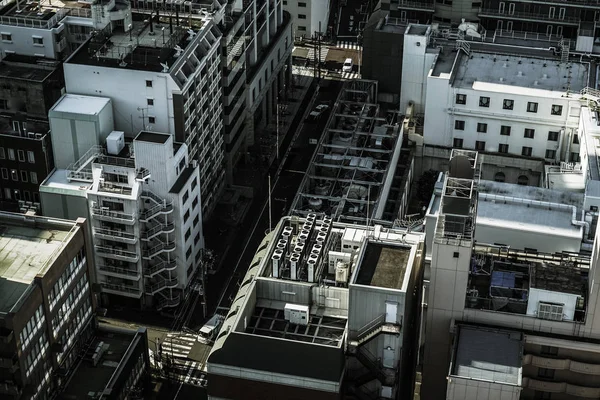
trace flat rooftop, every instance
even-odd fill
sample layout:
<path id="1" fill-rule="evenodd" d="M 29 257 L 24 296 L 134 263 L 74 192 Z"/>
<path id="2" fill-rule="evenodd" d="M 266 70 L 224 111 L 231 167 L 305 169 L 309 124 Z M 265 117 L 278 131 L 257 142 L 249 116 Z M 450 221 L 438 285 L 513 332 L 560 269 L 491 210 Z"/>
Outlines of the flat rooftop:
<path id="1" fill-rule="evenodd" d="M 162 144 L 166 143 L 171 135 L 162 133 L 150 132 L 146 131 L 142 131 L 136 136 L 134 140 L 142 141 L 146 142 Z"/>
<path id="2" fill-rule="evenodd" d="M 17 223 L 20 221 L 0 218 L 0 312 L 9 312 L 28 288 L 38 274 L 43 274 L 45 270 L 56 257 L 64 246 L 66 241 L 72 234 L 73 230 L 59 230 L 28 227 Z"/>
<path id="3" fill-rule="evenodd" d="M 456 66 L 457 69 L 453 86 L 460 88 L 470 88 L 479 86 L 483 83 L 495 83 L 503 86 L 507 85 L 522 88 L 523 94 L 535 95 L 536 90 L 552 91 L 563 93 L 567 91 L 577 92 L 588 86 L 588 65 L 583 63 L 564 63 L 556 59 L 543 59 L 531 57 L 484 53 L 472 51 L 469 56 L 461 56 Z M 491 90 L 494 88 L 487 86 L 481 90 Z M 506 90 L 499 87 L 498 91 Z"/>
<path id="4" fill-rule="evenodd" d="M 110 104 L 110 98 L 104 97 L 90 96 L 74 94 L 66 94 L 61 97 L 51 109 L 49 113 L 56 112 L 72 113 L 90 115 L 96 115 L 103 110 L 106 105 Z"/>
<path id="5" fill-rule="evenodd" d="M 545 263 L 535 263 L 530 271 L 530 287 L 540 289 L 557 292 L 573 294 L 581 296 L 585 296 L 587 291 L 588 275 L 588 271 L 568 264 L 556 265 L 549 265 Z"/>
<path id="6" fill-rule="evenodd" d="M 340 346 L 345 331 L 346 319 L 310 314 L 307 326 L 291 324 L 284 319 L 284 310 L 256 306 L 245 331 L 247 333 L 258 335 L 323 345 L 336 347 Z"/>
<path id="7" fill-rule="evenodd" d="M 522 334 L 518 332 L 481 328 L 463 325 L 458 326 L 458 335 L 452 367 L 451 375 L 471 379 L 517 385 L 521 384 L 523 343 Z"/>
<path id="8" fill-rule="evenodd" d="M 63 169 L 58 169 L 51 173 L 40 186 L 40 192 L 51 192 L 65 194 L 74 195 L 74 192 L 79 192 L 81 197 L 86 197 L 86 191 L 91 188 L 92 184 L 79 181 L 69 181 L 67 178 L 67 170 Z"/>
<path id="9" fill-rule="evenodd" d="M 113 374 L 123 359 L 130 345 L 136 336 L 135 330 L 131 334 L 106 331 L 99 329 L 96 333 L 93 344 L 88 352 L 77 366 L 72 378 L 64 390 L 58 398 L 66 400 L 74 399 L 93 398 L 92 394 L 98 394 L 102 393 L 109 383 Z M 91 358 L 98 344 L 103 344 L 106 349 L 95 367 Z"/>
<path id="10" fill-rule="evenodd" d="M 0 78 L 15 79 L 26 80 L 38 82 L 42 82 L 57 69 L 56 67 L 50 66 L 46 66 L 35 63 L 15 62 L 7 62 L 5 58 L 0 64 Z"/>
<path id="11" fill-rule="evenodd" d="M 368 241 L 363 258 L 359 266 L 358 274 L 356 280 L 356 284 L 380 287 L 400 290 L 402 288 L 407 267 L 410 258 L 411 248 L 375 243 Z"/>

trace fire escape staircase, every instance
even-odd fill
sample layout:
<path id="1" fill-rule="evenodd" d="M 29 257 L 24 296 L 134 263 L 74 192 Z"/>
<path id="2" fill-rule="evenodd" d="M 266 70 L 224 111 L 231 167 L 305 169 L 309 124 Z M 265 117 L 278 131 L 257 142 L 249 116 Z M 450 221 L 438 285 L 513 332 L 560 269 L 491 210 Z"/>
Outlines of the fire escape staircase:
<path id="1" fill-rule="evenodd" d="M 353 348 L 357 348 L 362 346 L 380 334 L 400 335 L 401 329 L 401 323 L 394 323 L 386 322 L 385 315 L 384 313 L 367 324 L 357 332 L 356 336 L 349 341 L 351 353 Z"/>

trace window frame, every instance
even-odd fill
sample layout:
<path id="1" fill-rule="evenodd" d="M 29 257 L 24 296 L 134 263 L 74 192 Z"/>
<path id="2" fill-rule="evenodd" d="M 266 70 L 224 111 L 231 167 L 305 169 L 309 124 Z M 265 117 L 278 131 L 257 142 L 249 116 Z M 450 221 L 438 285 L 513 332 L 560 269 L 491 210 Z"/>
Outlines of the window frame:
<path id="1" fill-rule="evenodd" d="M 487 123 L 477 123 L 477 133 L 487 133 L 487 129 L 488 125 Z"/>
<path id="2" fill-rule="evenodd" d="M 490 106 L 491 101 L 490 97 L 486 96 L 480 96 L 479 99 L 479 107 L 489 108 Z"/>
<path id="3" fill-rule="evenodd" d="M 506 110 L 513 110 L 514 108 L 514 100 L 512 99 L 503 99 L 503 109 Z"/>
<path id="4" fill-rule="evenodd" d="M 455 104 L 466 105 L 467 99 L 467 95 L 465 94 L 457 93 L 455 97 Z"/>
<path id="5" fill-rule="evenodd" d="M 538 103 L 536 102 L 528 102 L 527 105 L 527 112 L 533 113 L 537 113 L 538 111 Z"/>

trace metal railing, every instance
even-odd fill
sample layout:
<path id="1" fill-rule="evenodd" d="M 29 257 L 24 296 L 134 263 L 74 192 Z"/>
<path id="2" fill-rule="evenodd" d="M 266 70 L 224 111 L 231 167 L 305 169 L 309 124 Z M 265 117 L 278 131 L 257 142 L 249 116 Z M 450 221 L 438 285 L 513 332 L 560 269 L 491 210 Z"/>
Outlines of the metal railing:
<path id="1" fill-rule="evenodd" d="M 55 13 L 51 18 L 47 19 L 30 18 L 18 16 L 8 16 L 6 15 L 0 16 L 0 24 L 4 25 L 19 26 L 43 29 L 50 29 L 56 26 L 61 19 L 68 15 L 71 9 L 64 8 L 51 11 Z"/>
<path id="2" fill-rule="evenodd" d="M 103 288 L 117 292 L 132 294 L 139 296 L 141 296 L 142 293 L 140 289 L 136 287 L 124 285 L 114 284 L 105 282 L 101 282 L 100 284 L 102 288 Z"/>
<path id="3" fill-rule="evenodd" d="M 172 202 L 165 201 L 164 204 L 158 204 L 147 210 L 142 211 L 140 214 L 140 219 L 142 222 L 146 222 L 153 218 L 159 214 L 170 214 L 173 210 L 173 206 Z"/>
<path id="4" fill-rule="evenodd" d="M 513 12 L 512 13 L 507 10 L 502 12 L 496 8 L 493 9 L 489 8 L 481 8 L 479 11 L 479 15 L 493 16 L 498 17 L 502 17 L 514 19 L 519 19 L 542 20 L 550 22 L 554 22 L 558 24 L 563 23 L 579 24 L 579 18 L 573 16 L 569 16 L 565 15 L 561 18 L 559 18 L 558 14 L 552 16 L 546 13 Z"/>
<path id="5" fill-rule="evenodd" d="M 169 223 L 167 224 L 157 224 L 145 231 L 141 233 L 141 240 L 148 241 L 157 236 L 164 233 L 170 233 L 174 231 L 174 223 Z"/>
<path id="6" fill-rule="evenodd" d="M 163 252 L 170 252 L 175 250 L 176 246 L 175 241 L 165 243 L 161 243 L 149 249 L 143 251 L 143 257 L 146 259 L 150 259 L 158 255 Z"/>
<path id="7" fill-rule="evenodd" d="M 137 241 L 137 237 L 132 233 L 120 230 L 116 230 L 104 228 L 94 228 L 94 233 L 100 237 L 106 239 L 112 240 L 121 241 L 132 244 Z"/>
<path id="8" fill-rule="evenodd" d="M 372 331 L 376 329 L 384 323 L 385 319 L 385 314 L 382 314 L 366 324 L 357 331 L 350 334 L 352 334 L 351 338 L 359 339 L 367 334 Z"/>
<path id="9" fill-rule="evenodd" d="M 142 276 L 141 275 L 139 271 L 132 269 L 121 268 L 107 265 L 99 265 L 98 268 L 101 271 L 111 273 L 128 276 L 129 277 L 134 277 L 138 279 Z"/>
<path id="10" fill-rule="evenodd" d="M 435 6 L 433 2 L 427 3 L 428 2 L 411 1 L 403 0 L 399 0 L 394 3 L 399 7 L 397 8 L 407 8 L 411 9 L 424 10 L 433 12 L 435 10 Z"/>
<path id="11" fill-rule="evenodd" d="M 178 294 L 169 298 L 163 297 L 160 298 L 156 307 L 159 311 L 165 308 L 170 308 L 175 307 L 179 305 L 181 296 Z"/>
<path id="12" fill-rule="evenodd" d="M 92 216 L 113 220 L 119 222 L 133 223 L 135 220 L 135 214 L 116 211 L 108 210 L 101 207 L 92 207 L 91 212 Z"/>
<path id="13" fill-rule="evenodd" d="M 111 247 L 103 246 L 96 246 L 95 249 L 98 254 L 104 256 L 114 256 L 124 258 L 128 261 L 133 262 L 137 262 L 139 255 L 134 252 L 129 251 Z"/>
<path id="14" fill-rule="evenodd" d="M 160 275 L 158 275 L 161 279 L 157 283 L 151 284 L 146 284 L 146 292 L 151 294 L 155 294 L 160 291 L 164 289 L 173 289 L 177 287 L 178 281 L 177 277 L 171 278 L 165 278 Z"/>
<path id="15" fill-rule="evenodd" d="M 151 278 L 161 272 L 166 271 L 174 271 L 177 267 L 177 261 L 176 259 L 168 261 L 161 258 L 162 257 L 156 257 L 161 261 L 155 265 L 149 266 L 145 269 L 144 274 L 146 277 Z"/>

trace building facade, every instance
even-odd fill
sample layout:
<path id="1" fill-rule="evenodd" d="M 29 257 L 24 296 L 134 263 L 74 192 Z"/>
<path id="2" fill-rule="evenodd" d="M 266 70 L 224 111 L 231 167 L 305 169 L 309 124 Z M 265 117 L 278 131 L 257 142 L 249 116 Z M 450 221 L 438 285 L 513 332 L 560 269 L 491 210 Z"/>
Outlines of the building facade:
<path id="1" fill-rule="evenodd" d="M 85 343 L 93 328 L 92 317 L 95 307 L 95 299 L 92 292 L 93 273 L 92 258 L 92 247 L 85 219 L 74 222 L 15 214 L 3 214 L 1 218 L 4 229 L 1 236 L 3 258 L 10 261 L 1 271 L 2 309 L 0 313 L 0 353 L 2 362 L 0 366 L 0 396 L 7 399 L 48 398 L 64 381 L 64 375 L 76 365 L 78 351 Z"/>
<path id="2" fill-rule="evenodd" d="M 290 14 L 294 21 L 294 38 L 302 37 L 311 38 L 314 34 L 319 32 L 323 34 L 327 32 L 330 12 L 330 0 L 306 0 L 302 1 L 292 0 L 287 0 L 283 2 L 283 9 Z"/>

